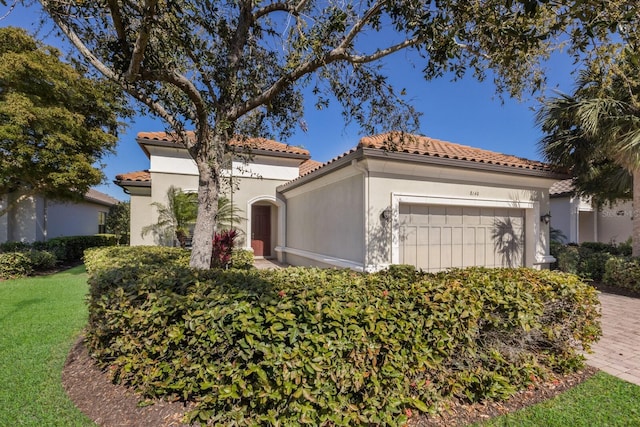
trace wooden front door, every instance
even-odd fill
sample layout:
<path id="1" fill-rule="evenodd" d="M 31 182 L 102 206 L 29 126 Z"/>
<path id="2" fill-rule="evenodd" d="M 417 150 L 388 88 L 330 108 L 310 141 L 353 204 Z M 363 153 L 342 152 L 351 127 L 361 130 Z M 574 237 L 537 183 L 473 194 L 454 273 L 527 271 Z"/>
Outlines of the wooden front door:
<path id="1" fill-rule="evenodd" d="M 254 252 L 254 256 L 260 256 L 267 257 L 271 256 L 271 206 L 252 206 L 251 241 L 251 246 Z"/>

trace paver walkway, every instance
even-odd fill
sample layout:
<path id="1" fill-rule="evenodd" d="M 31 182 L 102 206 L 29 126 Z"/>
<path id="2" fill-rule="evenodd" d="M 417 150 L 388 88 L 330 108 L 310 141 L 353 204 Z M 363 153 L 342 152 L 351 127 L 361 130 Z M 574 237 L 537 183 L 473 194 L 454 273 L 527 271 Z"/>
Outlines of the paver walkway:
<path id="1" fill-rule="evenodd" d="M 287 266 L 281 263 L 280 263 L 276 260 L 270 259 L 256 258 L 254 261 L 254 266 L 259 269 L 274 269 L 283 268 Z"/>
<path id="2" fill-rule="evenodd" d="M 600 341 L 593 346 L 593 354 L 586 355 L 588 364 L 610 374 L 640 386 L 640 298 L 636 298 L 606 293 L 600 293 L 599 297 L 602 308 L 602 327 L 603 333 Z"/>

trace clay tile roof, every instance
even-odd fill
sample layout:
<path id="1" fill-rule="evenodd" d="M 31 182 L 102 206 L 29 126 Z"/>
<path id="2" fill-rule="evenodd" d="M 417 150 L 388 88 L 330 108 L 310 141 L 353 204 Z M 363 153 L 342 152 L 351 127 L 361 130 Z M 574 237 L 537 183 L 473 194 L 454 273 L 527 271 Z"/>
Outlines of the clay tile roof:
<path id="1" fill-rule="evenodd" d="M 145 182 L 151 182 L 151 175 L 148 169 L 147 170 L 139 171 L 121 174 L 116 175 L 116 181 L 124 182 L 128 181 Z"/>
<path id="2" fill-rule="evenodd" d="M 573 193 L 574 188 L 572 179 L 565 179 L 567 180 L 556 181 L 551 187 L 549 191 L 549 196 L 556 196 Z"/>
<path id="3" fill-rule="evenodd" d="M 309 156 L 309 151 L 299 147 L 292 146 L 276 141 L 263 138 L 248 138 L 236 137 L 231 141 L 229 145 L 239 147 L 245 147 L 279 153 L 295 154 Z M 173 134 L 165 132 L 140 132 L 137 136 L 138 139 L 143 140 L 147 140 L 169 142 L 178 142 Z M 194 132 L 189 130 L 186 135 L 190 138 L 193 138 Z"/>
<path id="4" fill-rule="evenodd" d="M 117 204 L 121 201 L 106 194 L 98 191 L 94 189 L 89 189 L 84 196 L 85 200 L 91 201 L 110 206 Z"/>
<path id="5" fill-rule="evenodd" d="M 541 162 L 467 146 L 426 137 L 395 132 L 364 137 L 360 140 L 358 148 L 373 148 L 406 153 L 474 162 L 534 170 L 551 171 L 550 165 Z"/>
<path id="6" fill-rule="evenodd" d="M 321 162 L 310 159 L 309 159 L 305 161 L 299 166 L 299 176 L 302 176 L 307 174 L 316 169 L 317 169 L 323 165 Z"/>

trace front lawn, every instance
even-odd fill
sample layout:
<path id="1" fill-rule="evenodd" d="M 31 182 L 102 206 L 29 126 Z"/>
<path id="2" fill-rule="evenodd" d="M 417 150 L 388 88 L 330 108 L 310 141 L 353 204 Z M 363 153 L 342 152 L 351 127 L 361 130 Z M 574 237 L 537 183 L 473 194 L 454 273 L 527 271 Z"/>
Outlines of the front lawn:
<path id="1" fill-rule="evenodd" d="M 590 379 L 570 390 L 554 398 L 520 411 L 493 419 L 480 425 L 484 427 L 511 426 L 527 427 L 525 426 L 535 426 L 563 427 L 568 426 L 576 427 L 583 426 L 587 427 L 596 426 L 640 426 L 640 387 L 617 378 L 603 372 L 599 372 Z"/>
<path id="2" fill-rule="evenodd" d="M 78 410 L 68 398 L 61 385 L 61 374 L 67 354 L 87 320 L 85 297 L 87 293 L 87 277 L 84 267 L 80 266 L 51 276 L 0 281 L 0 377 L 4 383 L 0 390 L 0 424 L 10 426 L 20 425 L 31 426 L 89 426 L 94 424 Z"/>

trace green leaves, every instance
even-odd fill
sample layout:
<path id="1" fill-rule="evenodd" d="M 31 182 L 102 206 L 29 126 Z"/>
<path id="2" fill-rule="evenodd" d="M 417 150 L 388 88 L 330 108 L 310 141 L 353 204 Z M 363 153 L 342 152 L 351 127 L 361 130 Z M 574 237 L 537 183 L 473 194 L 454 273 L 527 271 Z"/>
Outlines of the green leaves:
<path id="1" fill-rule="evenodd" d="M 109 84 L 104 81 L 88 78 L 82 70 L 61 61 L 57 50 L 37 43 L 22 30 L 15 28 L 1 28 L 0 33 L 0 138 L 0 192 L 10 192 L 21 188 L 30 194 L 39 193 L 54 199 L 78 199 L 92 186 L 100 183 L 104 176 L 95 165 L 114 148 L 117 140 L 117 130 L 122 126 L 118 119 L 129 114 L 123 97 Z"/>
<path id="2" fill-rule="evenodd" d="M 92 351 L 103 366 L 111 366 L 115 378 L 149 396 L 167 396 L 192 401 L 198 405 L 190 417 L 215 424 L 346 425 L 403 425 L 409 412 L 433 412 L 439 403 L 452 398 L 474 401 L 505 398 L 530 384 L 532 375 L 538 377 L 580 366 L 579 345 L 587 347 L 598 335 L 596 292 L 573 276 L 543 271 L 476 268 L 429 275 L 403 267 L 375 274 L 359 274 L 351 271 L 292 268 L 268 271 L 259 270 L 195 271 L 171 265 L 177 253 L 164 248 L 113 248 L 88 252 L 87 265 L 91 275 L 90 321 L 87 335 Z"/>

